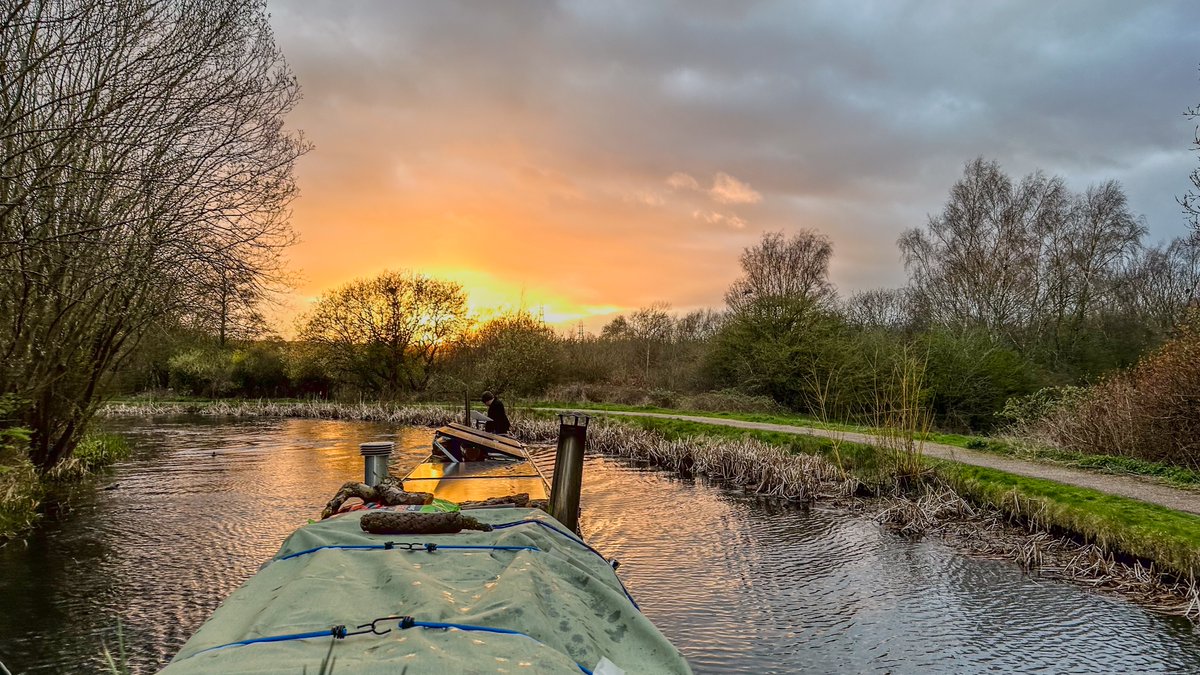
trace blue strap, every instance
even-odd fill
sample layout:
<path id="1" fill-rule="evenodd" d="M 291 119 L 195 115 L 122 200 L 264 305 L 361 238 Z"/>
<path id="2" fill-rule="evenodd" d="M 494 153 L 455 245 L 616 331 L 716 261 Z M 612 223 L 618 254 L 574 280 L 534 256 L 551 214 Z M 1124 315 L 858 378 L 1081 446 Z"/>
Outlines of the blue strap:
<path id="1" fill-rule="evenodd" d="M 431 543 L 418 544 L 387 542 L 383 544 L 365 545 L 324 545 L 293 553 L 277 559 L 280 560 L 287 560 L 311 554 L 321 550 L 329 549 L 338 550 L 423 550 L 430 553 L 440 550 L 472 550 L 527 551 L 541 552 L 538 548 L 531 546 L 464 545 L 447 545 Z"/>
<path id="2" fill-rule="evenodd" d="M 269 643 L 329 637 L 339 640 L 345 639 L 348 635 L 363 634 L 363 632 L 349 634 L 345 625 L 338 625 L 325 630 L 254 638 L 215 646 L 198 651 L 193 656 L 221 649 L 264 643 Z M 553 649 L 541 641 L 523 632 L 516 630 L 468 624 L 417 621 L 411 617 L 401 617 L 397 627 L 403 631 L 414 627 L 447 630 L 453 629 L 468 632 L 484 632 L 525 637 L 548 649 Z M 576 661 L 576 666 L 587 675 L 593 675 L 592 671 Z M 372 629 L 368 632 L 378 635 L 386 634 L 390 629 L 379 632 L 373 627 L 375 622 L 363 626 L 371 625 Z"/>
<path id="3" fill-rule="evenodd" d="M 547 529 L 558 534 L 583 547 L 587 550 L 599 557 L 607 563 L 610 563 L 605 556 L 582 540 L 574 535 L 541 520 L 535 519 L 524 520 L 492 525 L 493 530 L 503 529 L 530 524 L 535 524 Z M 630 594 L 619 577 L 614 572 L 614 576 L 617 580 L 624 594 L 634 607 L 640 611 L 640 607 Z"/>
<path id="4" fill-rule="evenodd" d="M 248 639 L 229 643 L 200 650 L 196 654 L 232 647 L 242 646 L 260 643 L 266 643 L 308 639 L 323 637 L 333 637 L 337 639 L 345 638 L 346 630 L 345 626 L 336 626 L 326 630 L 263 637 Z"/>

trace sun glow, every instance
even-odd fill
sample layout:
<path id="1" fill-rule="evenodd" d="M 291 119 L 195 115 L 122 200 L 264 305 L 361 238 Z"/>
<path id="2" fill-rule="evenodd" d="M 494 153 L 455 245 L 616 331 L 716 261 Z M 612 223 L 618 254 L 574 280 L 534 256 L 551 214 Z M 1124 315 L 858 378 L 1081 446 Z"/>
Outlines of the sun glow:
<path id="1" fill-rule="evenodd" d="M 590 326 L 599 319 L 627 310 L 622 307 L 610 305 L 581 305 L 570 301 L 564 296 L 542 289 L 509 282 L 483 271 L 463 268 L 431 268 L 420 271 L 433 277 L 456 282 L 463 286 L 468 296 L 468 310 L 473 318 L 485 321 L 490 318 L 511 311 L 524 309 L 543 319 L 548 324 L 557 328 L 566 328 L 581 323 Z"/>

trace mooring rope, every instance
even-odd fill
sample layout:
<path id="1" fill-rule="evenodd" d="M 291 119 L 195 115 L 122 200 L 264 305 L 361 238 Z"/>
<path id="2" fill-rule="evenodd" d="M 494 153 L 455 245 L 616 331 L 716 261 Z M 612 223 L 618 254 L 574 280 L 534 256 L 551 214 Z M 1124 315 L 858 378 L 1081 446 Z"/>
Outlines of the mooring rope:
<path id="1" fill-rule="evenodd" d="M 386 542 L 382 544 L 362 545 L 324 545 L 293 553 L 282 557 L 277 560 L 287 560 L 314 553 L 318 551 L 327 549 L 342 550 L 403 550 L 414 551 L 423 550 L 430 553 L 440 550 L 473 550 L 528 551 L 541 552 L 537 547 L 529 546 L 470 545 L 452 545 L 432 543 Z"/>
<path id="2" fill-rule="evenodd" d="M 443 630 L 458 630 L 466 632 L 483 632 L 524 637 L 548 649 L 554 648 L 526 633 L 517 630 L 469 624 L 419 621 L 410 616 L 390 616 L 378 618 L 368 623 L 358 625 L 356 631 L 349 631 L 345 625 L 337 625 L 323 630 L 261 637 L 232 642 L 200 650 L 187 658 L 213 651 L 256 644 L 303 640 L 326 637 L 331 637 L 335 640 L 342 640 L 352 636 L 370 634 L 381 636 L 391 632 L 391 628 L 381 628 L 378 623 L 396 621 L 398 630 L 406 630 L 414 627 L 419 628 Z M 586 675 L 593 675 L 592 671 L 580 663 L 574 663 Z"/>

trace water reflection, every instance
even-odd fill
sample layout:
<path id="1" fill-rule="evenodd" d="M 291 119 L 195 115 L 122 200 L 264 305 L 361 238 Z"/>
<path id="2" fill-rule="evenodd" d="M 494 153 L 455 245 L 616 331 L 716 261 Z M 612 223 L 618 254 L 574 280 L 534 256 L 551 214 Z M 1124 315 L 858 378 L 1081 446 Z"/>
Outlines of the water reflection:
<path id="1" fill-rule="evenodd" d="M 1186 672 L 1200 664 L 1200 640 L 1189 625 L 1062 584 L 1038 583 L 1021 576 L 1012 565 L 962 558 L 939 544 L 907 542 L 883 532 L 873 522 L 836 511 L 800 511 L 603 458 L 587 461 L 582 528 L 591 543 L 622 561 L 620 573 L 649 616 L 688 657 L 697 672 L 967 672 L 971 671 Z M 358 442 L 394 439 L 393 473 L 402 473 L 425 456 L 431 432 L 355 422 L 292 420 L 225 421 L 174 419 L 120 424 L 132 437 L 136 455 L 105 481 L 119 483 L 119 489 L 86 495 L 65 518 L 42 529 L 25 546 L 11 545 L 0 550 L 0 659 L 16 672 L 96 672 L 101 642 L 112 642 L 119 615 L 136 670 L 149 671 L 164 664 L 225 597 L 274 553 L 284 536 L 316 514 L 341 483 L 361 476 Z"/>

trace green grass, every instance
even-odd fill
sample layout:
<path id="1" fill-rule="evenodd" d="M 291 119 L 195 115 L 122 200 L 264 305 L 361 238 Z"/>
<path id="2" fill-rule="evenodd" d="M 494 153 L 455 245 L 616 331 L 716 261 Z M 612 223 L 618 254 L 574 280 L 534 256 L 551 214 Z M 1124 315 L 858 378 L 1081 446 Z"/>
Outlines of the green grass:
<path id="1" fill-rule="evenodd" d="M 18 445 L 0 445 L 0 543 L 18 536 L 32 527 L 39 517 L 39 505 L 51 490 L 68 485 L 129 456 L 130 448 L 124 437 L 114 434 L 90 434 L 80 442 L 72 456 L 44 474 L 39 474 L 27 457 L 25 447 Z"/>
<path id="2" fill-rule="evenodd" d="M 82 462 L 86 470 L 93 471 L 113 464 L 129 457 L 131 450 L 126 439 L 119 434 L 103 433 L 89 434 L 79 443 L 72 456 Z"/>
<path id="3" fill-rule="evenodd" d="M 925 457 L 927 466 L 969 500 L 998 508 L 1007 514 L 1033 523 L 1040 527 L 1074 535 L 1119 553 L 1155 561 L 1159 568 L 1184 576 L 1200 570 L 1200 516 L 1173 510 L 1139 501 L 1042 479 L 1022 477 L 992 469 L 961 464 Z M 884 450 L 870 445 L 835 441 L 827 438 L 745 429 L 662 418 L 623 418 L 622 422 L 653 430 L 673 439 L 696 435 L 730 438 L 751 437 L 800 452 L 825 456 L 870 485 L 887 479 L 888 461 Z"/>
<path id="4" fill-rule="evenodd" d="M 32 464 L 23 454 L 18 455 L 0 447 L 0 544 L 31 527 L 39 517 L 38 507 L 45 492 L 45 488 Z"/>
<path id="5" fill-rule="evenodd" d="M 999 438 L 938 432 L 931 432 L 925 435 L 925 441 L 1033 461 L 1062 465 L 1103 473 L 1146 476 L 1177 487 L 1188 488 L 1200 487 L 1200 472 L 1187 468 L 1131 458 L 1106 455 L 1089 455 L 1062 450 L 1014 443 Z M 870 426 L 821 421 L 806 416 L 768 413 L 741 413 L 679 410 L 645 406 L 591 403 L 584 405 L 575 405 L 558 402 L 537 402 L 527 405 L 539 407 L 562 407 L 589 410 L 623 412 L 647 412 L 665 414 L 678 414 L 805 427 L 826 430 L 873 434 L 879 430 Z"/>
<path id="6" fill-rule="evenodd" d="M 131 450 L 125 438 L 116 434 L 88 434 L 76 447 L 71 456 L 61 461 L 45 474 L 44 479 L 54 483 L 69 483 L 79 480 L 88 475 L 99 471 L 117 462 L 127 458 L 130 454 Z"/>
<path id="7" fill-rule="evenodd" d="M 638 406 L 598 403 L 576 404 L 541 401 L 522 405 L 530 407 L 551 407 L 620 412 L 644 412 L 666 414 L 699 416 L 762 423 L 796 426 L 835 431 L 843 431 L 868 434 L 877 433 L 877 428 L 866 425 L 819 420 L 808 416 L 779 413 L 751 413 L 689 410 L 660 408 L 651 406 Z M 925 435 L 925 440 L 960 447 L 972 447 L 969 444 L 990 441 L 986 437 L 934 432 Z"/>
<path id="8" fill-rule="evenodd" d="M 1200 488 L 1200 472 L 1189 468 L 1142 460 L 1135 458 L 1110 455 L 1092 455 L 1022 443 L 1018 444 L 995 439 L 987 440 L 986 446 L 968 445 L 964 447 L 1027 460 L 1063 465 L 1103 473 L 1119 475 L 1136 475 L 1152 478 L 1164 483 L 1183 488 Z"/>
<path id="9" fill-rule="evenodd" d="M 1200 571 L 1200 516 L 1173 510 L 1139 501 L 1042 479 L 1018 476 L 983 467 L 938 462 L 938 471 L 960 494 L 973 501 L 998 507 L 1009 515 L 1018 516 L 1041 526 L 1072 534 L 1110 550 L 1153 561 L 1162 569 L 1184 576 Z"/>

